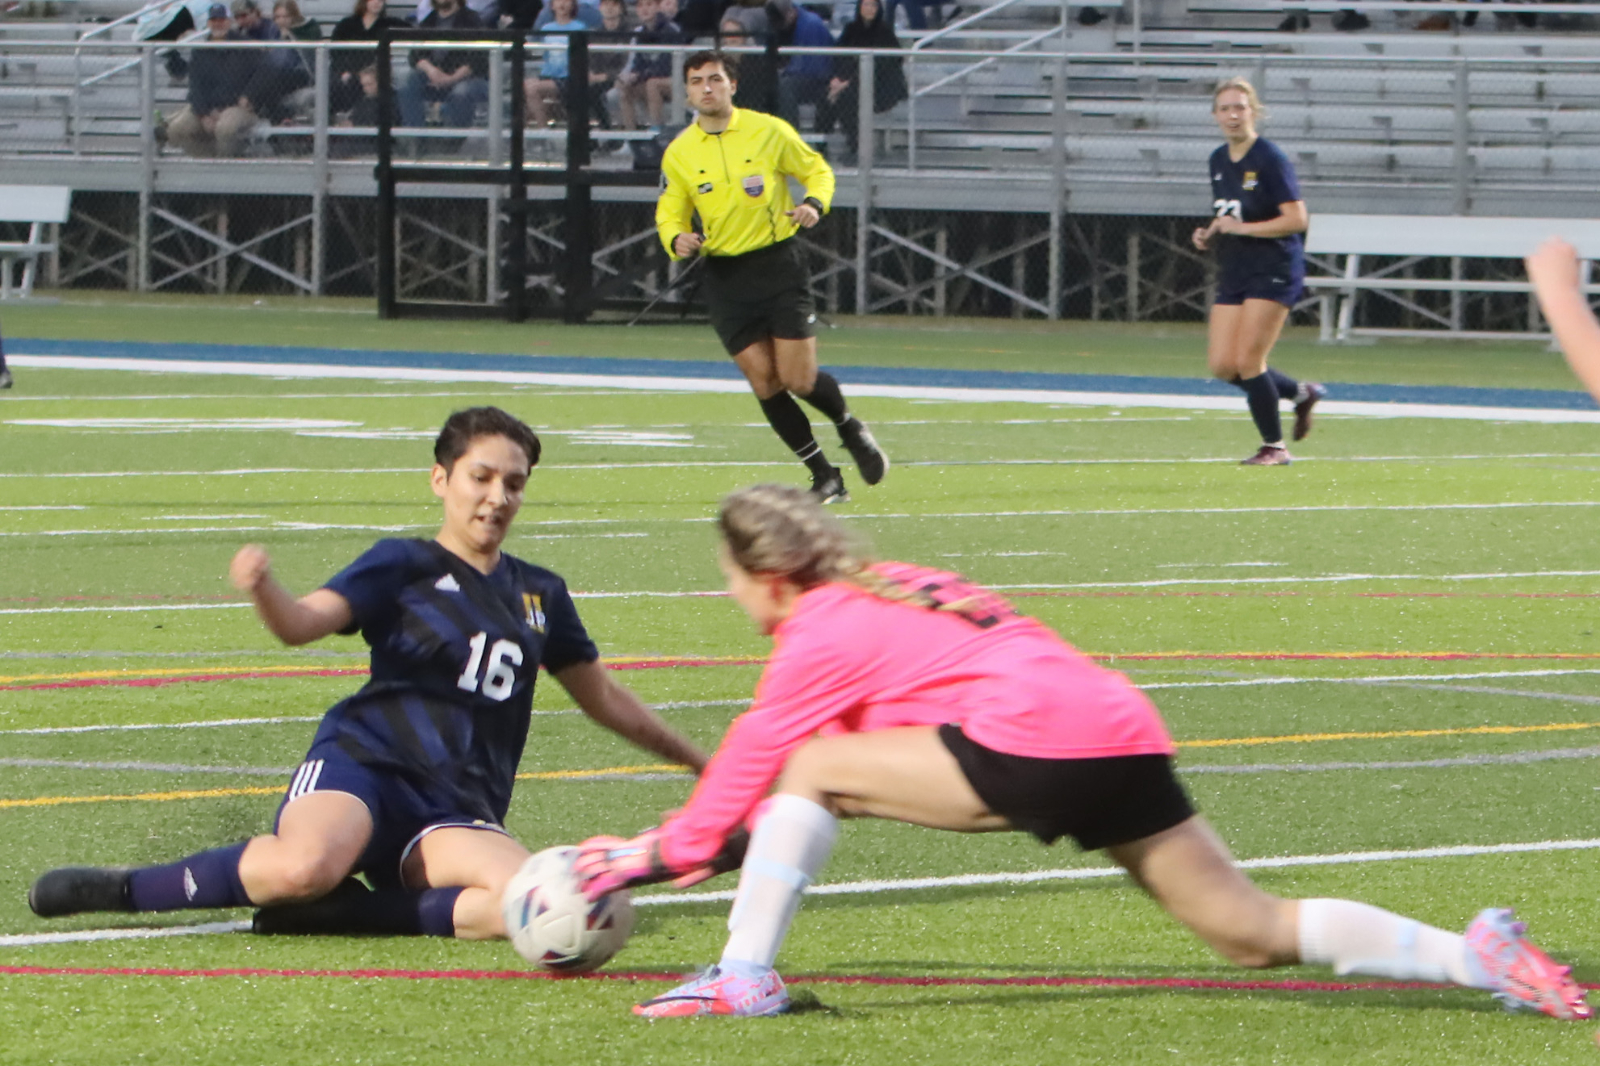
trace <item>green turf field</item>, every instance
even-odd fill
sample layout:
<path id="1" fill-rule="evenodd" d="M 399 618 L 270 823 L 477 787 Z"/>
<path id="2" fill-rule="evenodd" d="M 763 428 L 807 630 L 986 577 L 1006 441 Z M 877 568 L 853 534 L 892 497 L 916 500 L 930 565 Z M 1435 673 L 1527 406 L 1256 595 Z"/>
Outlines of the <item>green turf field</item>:
<path id="1" fill-rule="evenodd" d="M 1254 440 L 1244 413 L 868 399 L 856 405 L 897 462 L 887 481 L 839 510 L 887 556 L 950 567 L 1016 594 L 1021 607 L 1147 685 L 1177 735 L 1192 794 L 1244 860 L 1301 857 L 1258 873 L 1273 892 L 1356 897 L 1454 929 L 1485 905 L 1515 905 L 1543 946 L 1600 982 L 1596 847 L 1487 852 L 1490 846 L 1590 841 L 1600 820 L 1600 552 L 1593 539 L 1600 426 L 1325 417 L 1290 469 L 1239 469 Z M 29 880 L 52 865 L 159 862 L 263 830 L 323 708 L 361 682 L 358 637 L 296 650 L 276 646 L 225 581 L 228 558 L 247 540 L 266 544 L 286 585 L 308 591 L 383 535 L 430 535 L 438 520 L 426 478 L 430 435 L 452 408 L 494 401 L 538 427 L 547 450 L 507 549 L 564 574 L 591 631 L 630 685 L 700 743 L 712 745 L 753 688 L 764 643 L 726 598 L 628 595 L 718 590 L 711 516 L 720 495 L 758 479 L 801 480 L 748 396 L 28 369 L 0 403 L 0 937 L 235 920 L 245 912 L 36 920 L 23 901 Z M 1104 861 L 1014 835 L 965 838 L 883 823 L 848 824 L 823 880 L 857 887 L 808 901 L 779 962 L 806 1008 L 785 1019 L 640 1024 L 626 1008 L 668 986 L 651 980 L 548 981 L 462 975 L 522 969 L 509 946 L 413 940 L 279 940 L 240 933 L 0 946 L 0 1063 L 1286 1063 L 1592 1063 L 1594 1027 L 1502 1013 L 1484 994 L 1430 989 L 1341 991 L 1168 987 L 1163 980 L 1331 980 L 1323 970 L 1233 971 L 1118 877 L 923 887 L 861 883 L 1098 867 Z M 704 326 L 629 331 L 381 322 L 341 304 L 318 310 L 113 302 L 6 311 L 8 349 L 30 336 L 709 358 Z M 688 784 L 573 714 L 555 686 L 544 686 L 508 827 L 532 848 L 643 828 L 686 796 Z M 848 323 L 823 339 L 829 362 L 1194 375 L 1204 363 L 1197 331 Z M 1318 350 L 1307 335 L 1285 345 L 1284 368 L 1337 380 L 1572 388 L 1558 358 L 1535 347 L 1414 345 Z M 726 902 L 641 905 L 637 933 L 611 969 L 665 975 L 713 961 L 722 946 Z M 1031 977 L 1127 979 L 1108 984 L 983 983 Z M 1333 864 L 1328 857 L 1382 851 L 1422 854 Z M 867 979 L 943 978 L 934 986 Z"/>

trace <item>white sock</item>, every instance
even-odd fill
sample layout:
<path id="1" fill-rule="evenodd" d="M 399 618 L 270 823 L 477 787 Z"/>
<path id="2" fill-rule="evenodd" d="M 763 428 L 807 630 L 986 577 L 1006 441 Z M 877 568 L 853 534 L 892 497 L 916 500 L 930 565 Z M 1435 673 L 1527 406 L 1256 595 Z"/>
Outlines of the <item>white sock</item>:
<path id="1" fill-rule="evenodd" d="M 772 796 L 753 831 L 728 924 L 730 935 L 720 965 L 735 971 L 771 968 L 783 939 L 799 907 L 802 894 L 826 862 L 838 832 L 837 820 L 824 808 L 804 798 L 790 794 Z"/>
<path id="2" fill-rule="evenodd" d="M 1367 904 L 1337 899 L 1306 899 L 1299 902 L 1299 945 L 1301 962 L 1331 966 L 1339 976 L 1355 973 L 1401 980 L 1449 982 L 1468 987 L 1489 989 L 1493 987 L 1461 935 L 1451 933 Z"/>

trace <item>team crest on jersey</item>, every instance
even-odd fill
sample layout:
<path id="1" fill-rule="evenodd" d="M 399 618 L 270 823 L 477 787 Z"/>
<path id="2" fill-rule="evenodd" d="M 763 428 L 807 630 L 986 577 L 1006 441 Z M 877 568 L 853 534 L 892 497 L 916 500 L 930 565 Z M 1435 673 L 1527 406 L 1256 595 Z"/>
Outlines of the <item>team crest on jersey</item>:
<path id="1" fill-rule="evenodd" d="M 1258 182 L 1258 177 L 1257 172 L 1251 171 L 1247 171 L 1243 173 L 1242 189 L 1246 191 L 1254 190 L 1257 186 Z"/>
<path id="2" fill-rule="evenodd" d="M 701 183 L 697 188 L 697 193 L 703 195 L 711 193 L 713 189 L 713 183 L 709 182 Z"/>
<path id="3" fill-rule="evenodd" d="M 542 597 L 538 594 L 524 592 L 523 597 L 526 610 L 526 621 L 530 629 L 541 634 L 545 633 L 546 617 L 542 609 Z"/>
<path id="4" fill-rule="evenodd" d="M 764 179 L 762 175 L 756 174 L 743 178 L 741 184 L 744 191 L 753 198 L 760 197 L 764 191 Z"/>

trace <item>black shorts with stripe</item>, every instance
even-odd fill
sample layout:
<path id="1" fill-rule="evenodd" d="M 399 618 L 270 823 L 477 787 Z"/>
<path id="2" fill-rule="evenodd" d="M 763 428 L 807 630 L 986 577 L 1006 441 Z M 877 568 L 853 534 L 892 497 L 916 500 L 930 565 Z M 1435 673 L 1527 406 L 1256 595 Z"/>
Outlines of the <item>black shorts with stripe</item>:
<path id="1" fill-rule="evenodd" d="M 950 750 L 976 793 L 992 811 L 1005 817 L 1016 827 L 1049 844 L 1063 836 L 1070 836 L 1086 851 L 1134 842 L 1176 826 L 1196 813 L 1173 769 L 1171 757 L 1157 754 L 1068 759 L 1026 757 L 995 751 L 969 739 L 957 724 L 940 725 L 939 737 Z"/>
<path id="2" fill-rule="evenodd" d="M 800 258 L 797 243 L 791 238 L 739 256 L 707 256 L 705 291 L 711 323 L 730 357 L 767 338 L 806 339 L 815 336 L 815 307 L 810 290 L 809 275 Z"/>

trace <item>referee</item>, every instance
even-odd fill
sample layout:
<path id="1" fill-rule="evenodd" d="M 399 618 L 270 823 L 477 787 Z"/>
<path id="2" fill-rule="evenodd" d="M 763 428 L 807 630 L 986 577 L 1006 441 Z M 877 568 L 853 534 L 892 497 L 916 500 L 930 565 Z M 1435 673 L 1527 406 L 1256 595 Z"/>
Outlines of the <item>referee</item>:
<path id="1" fill-rule="evenodd" d="M 655 218 L 662 243 L 675 261 L 704 256 L 709 317 L 723 345 L 747 379 L 770 425 L 812 473 L 812 491 L 824 504 L 849 500 L 842 474 L 823 454 L 797 396 L 831 419 L 866 484 L 878 484 L 890 464 L 868 430 L 849 410 L 835 378 L 817 367 L 814 307 L 807 274 L 792 238 L 799 229 L 815 226 L 828 208 L 835 186 L 833 170 L 786 122 L 763 113 L 732 107 L 737 71 L 734 57 L 706 50 L 689 56 L 683 69 L 689 97 L 699 116 L 668 146 L 662 161 L 663 187 Z M 803 185 L 807 195 L 795 206 L 786 180 L 791 176 Z"/>

